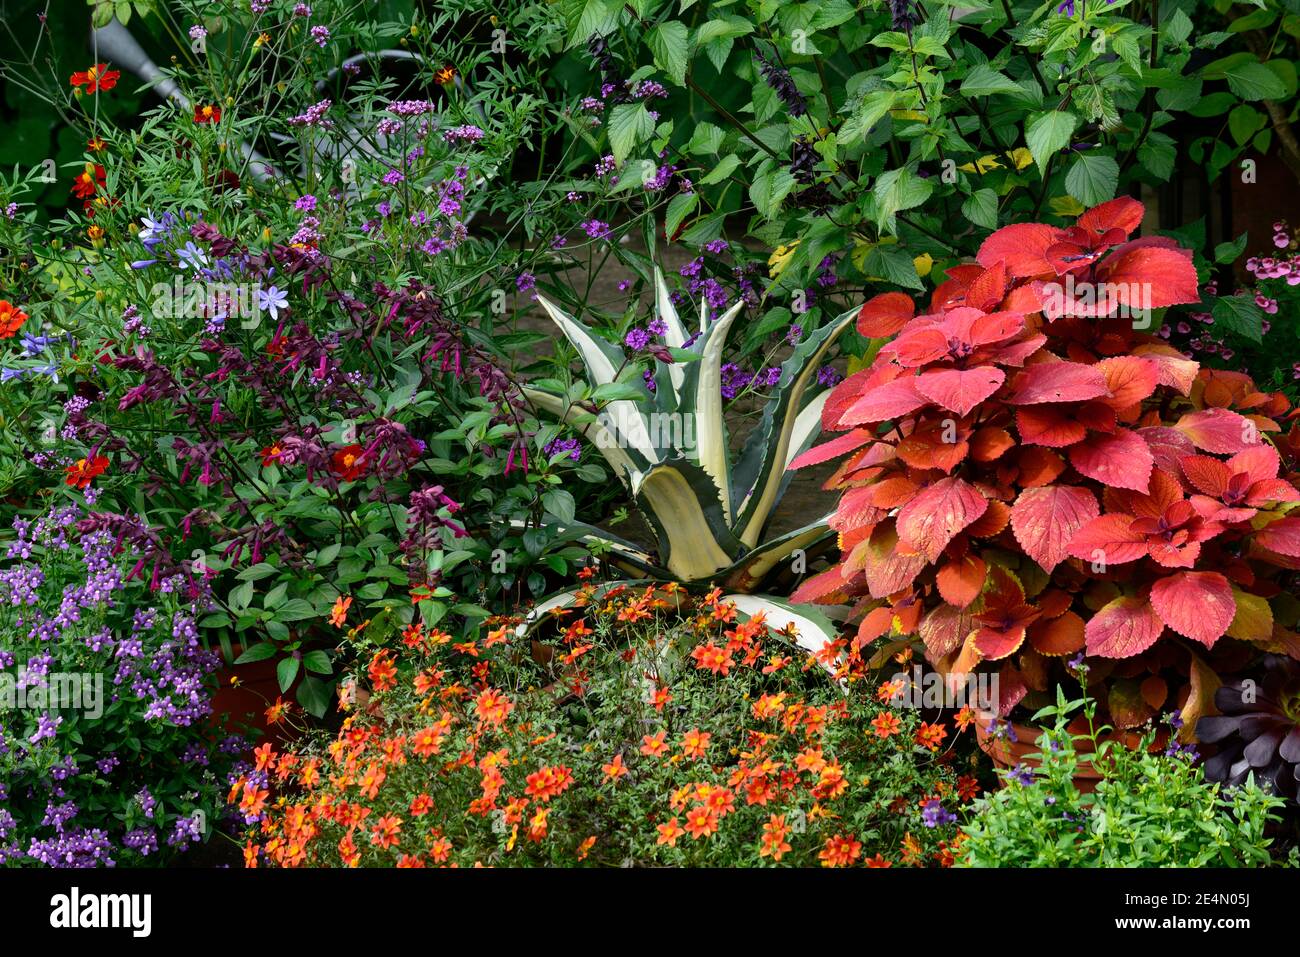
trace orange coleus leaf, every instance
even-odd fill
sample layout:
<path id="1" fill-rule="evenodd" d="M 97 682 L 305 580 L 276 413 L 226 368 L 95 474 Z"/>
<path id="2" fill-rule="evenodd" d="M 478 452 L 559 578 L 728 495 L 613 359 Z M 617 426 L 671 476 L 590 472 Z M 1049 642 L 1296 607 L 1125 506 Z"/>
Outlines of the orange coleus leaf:
<path id="1" fill-rule="evenodd" d="M 1070 610 L 1058 616 L 1045 621 L 1041 619 L 1030 626 L 1028 636 L 1030 644 L 1040 654 L 1051 657 L 1060 657 L 1074 654 L 1085 646 L 1085 626 L 1082 618 Z"/>
<path id="2" fill-rule="evenodd" d="M 897 521 L 899 539 L 911 546 L 933 563 L 956 535 L 981 516 L 988 508 L 988 500 L 973 486 L 959 478 L 944 478 L 925 488 L 900 511 Z"/>
<path id="3" fill-rule="evenodd" d="M 860 569 L 865 575 L 870 595 L 874 598 L 882 598 L 906 589 L 928 563 L 924 555 L 914 552 L 905 552 L 899 548 L 899 538 L 893 523 L 883 523 L 874 529 L 869 539 L 857 544 L 845 564 L 852 570 Z"/>
<path id="4" fill-rule="evenodd" d="M 897 475 L 889 477 L 865 487 L 865 499 L 874 507 L 886 510 L 901 506 L 916 496 L 919 487 L 906 476 Z"/>
<path id="5" fill-rule="evenodd" d="M 951 605 L 960 608 L 966 608 L 979 596 L 983 588 L 987 572 L 987 565 L 978 555 L 968 554 L 961 558 L 950 560 L 937 570 L 936 581 L 941 596 Z"/>
<path id="6" fill-rule="evenodd" d="M 1006 295 L 1010 278 L 1010 274 L 1005 262 L 999 261 L 972 278 L 967 286 L 964 301 L 965 305 L 987 311 L 994 311 Z"/>
<path id="7" fill-rule="evenodd" d="M 1023 407 L 1016 411 L 1016 423 L 1022 442 L 1052 448 L 1060 448 L 1074 445 L 1086 437 L 1088 428 L 1070 414 L 1068 407 L 1062 406 L 1047 405 L 1039 407 Z"/>
<path id="8" fill-rule="evenodd" d="M 1010 507 L 1003 502 L 990 499 L 986 510 L 982 516 L 965 529 L 965 534 L 974 538 L 989 538 L 998 534 L 1006 527 L 1010 519 Z"/>
<path id="9" fill-rule="evenodd" d="M 1050 485 L 1065 471 L 1065 462 L 1060 456 L 1043 447 L 1032 446 L 1020 449 L 1015 456 L 1018 472 L 1017 482 L 1024 488 L 1032 488 Z"/>
<path id="10" fill-rule="evenodd" d="M 1162 308 L 1173 305 L 1199 302 L 1198 279 L 1190 251 L 1156 245 L 1139 245 L 1140 240 L 1118 248 L 1098 269 L 1098 278 L 1116 289 L 1120 303 L 1146 308 Z"/>
<path id="11" fill-rule="evenodd" d="M 915 310 L 911 297 L 899 292 L 887 292 L 878 295 L 869 300 L 861 307 L 857 320 L 857 331 L 866 338 L 886 337 L 895 335 L 913 318 Z"/>
<path id="12" fill-rule="evenodd" d="M 945 421 L 933 421 L 924 427 L 914 430 L 897 444 L 896 451 L 899 458 L 908 465 L 917 469 L 938 469 L 947 472 L 964 460 L 970 448 L 960 428 L 954 433 L 951 420 Z"/>
<path id="13" fill-rule="evenodd" d="M 1089 619 L 1085 627 L 1086 652 L 1092 656 L 1110 658 L 1129 658 L 1144 651 L 1156 642 L 1164 628 L 1164 623 L 1146 599 L 1133 596 L 1122 596 L 1109 602 Z"/>
<path id="14" fill-rule="evenodd" d="M 1112 722 L 1117 729 L 1124 730 L 1142 725 L 1155 715 L 1155 709 L 1145 699 L 1141 691 L 1141 685 L 1135 678 L 1122 678 L 1111 683 L 1107 693 L 1107 708 Z"/>
<path id="15" fill-rule="evenodd" d="M 1236 602 L 1229 581 L 1221 574 L 1214 572 L 1183 571 L 1158 579 L 1151 588 L 1150 603 L 1163 622 L 1176 632 L 1210 647 L 1225 634 L 1232 622 L 1236 611 Z"/>
<path id="16" fill-rule="evenodd" d="M 1156 675 L 1150 675 L 1141 683 L 1140 690 L 1141 698 L 1152 708 L 1158 710 L 1163 706 L 1168 696 L 1168 685 L 1162 678 Z"/>
<path id="17" fill-rule="evenodd" d="M 1100 509 L 1095 496 L 1088 489 L 1070 486 L 1048 486 L 1023 490 L 1011 509 L 1011 525 L 1014 536 L 1026 553 L 1050 574 L 1070 553 L 1071 541 L 1080 530 L 1099 515 Z"/>
<path id="18" fill-rule="evenodd" d="M 1009 656 L 1023 644 L 1028 626 L 1038 619 L 1040 612 L 1026 602 L 1023 588 L 1007 570 L 996 565 L 989 568 L 989 587 L 983 595 L 983 610 L 974 616 L 980 627 L 974 638 L 974 644 L 984 659 L 995 660 Z"/>
<path id="19" fill-rule="evenodd" d="M 910 375 L 874 387 L 847 409 L 840 419 L 840 424 L 846 426 L 879 423 L 905 415 L 925 405 L 928 400 L 915 389 L 916 378 Z"/>
<path id="20" fill-rule="evenodd" d="M 1014 439 L 1005 429 L 987 426 L 975 431 L 970 439 L 971 455 L 974 460 L 981 463 L 995 461 L 1016 444 Z"/>
<path id="21" fill-rule="evenodd" d="M 918 631 L 925 645 L 930 660 L 934 661 L 956 650 L 979 627 L 973 616 L 964 610 L 947 604 L 941 604 L 923 616 L 919 622 Z"/>
<path id="22" fill-rule="evenodd" d="M 1138 356 L 1124 355 L 1102 360 L 1097 366 L 1105 377 L 1110 394 L 1101 401 L 1117 410 L 1125 409 L 1151 396 L 1158 384 L 1158 374 L 1155 362 Z"/>

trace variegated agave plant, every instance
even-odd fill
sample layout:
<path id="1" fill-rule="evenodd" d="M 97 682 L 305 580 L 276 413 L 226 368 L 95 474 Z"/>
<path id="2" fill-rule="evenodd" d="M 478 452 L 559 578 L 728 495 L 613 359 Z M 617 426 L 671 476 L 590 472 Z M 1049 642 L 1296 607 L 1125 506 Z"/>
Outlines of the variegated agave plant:
<path id="1" fill-rule="evenodd" d="M 803 646 L 816 651 L 835 633 L 835 625 L 817 609 L 796 608 L 780 598 L 756 594 L 766 582 L 787 570 L 797 549 L 809 555 L 834 539 L 825 517 L 786 534 L 764 540 L 765 528 L 790 479 L 787 464 L 814 441 L 821 428 L 821 410 L 830 391 L 815 382 L 819 363 L 857 313 L 849 312 L 805 337 L 786 361 L 761 419 L 733 458 L 723 412 L 721 369 L 726 338 L 743 305 L 738 302 L 712 322 L 703 303 L 694 341 L 672 303 L 661 272 L 655 269 L 656 313 L 666 328 L 666 345 L 682 351 L 690 340 L 688 362 L 655 361 L 653 392 L 640 383 L 618 384 L 629 363 L 622 347 L 605 339 L 543 297 L 537 300 L 581 355 L 593 396 L 616 395 L 599 410 L 581 401 L 581 384 L 568 395 L 536 387 L 524 391 L 537 408 L 567 422 L 593 443 L 629 491 L 635 505 L 654 528 L 659 541 L 656 555 L 594 527 L 584 527 L 586 541 L 612 565 L 643 579 L 679 582 L 689 586 L 721 585 L 744 616 L 763 612 L 772 628 L 793 625 Z M 536 611 L 540 612 L 567 603 L 572 592 L 548 598 Z"/>

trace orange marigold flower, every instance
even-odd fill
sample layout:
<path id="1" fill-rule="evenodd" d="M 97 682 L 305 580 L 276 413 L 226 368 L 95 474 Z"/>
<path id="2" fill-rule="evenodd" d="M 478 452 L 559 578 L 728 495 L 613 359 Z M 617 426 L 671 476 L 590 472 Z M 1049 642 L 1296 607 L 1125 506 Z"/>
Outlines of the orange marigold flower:
<path id="1" fill-rule="evenodd" d="M 71 192 L 79 198 L 86 200 L 93 196 L 97 190 L 105 188 L 106 182 L 106 171 L 102 165 L 87 163 L 85 168 L 74 180 Z"/>
<path id="2" fill-rule="evenodd" d="M 253 782 L 244 784 L 239 806 L 240 811 L 244 814 L 246 818 L 256 817 L 264 811 L 269 793 L 268 789 L 259 789 Z"/>
<path id="3" fill-rule="evenodd" d="M 819 774 L 826 764 L 820 748 L 814 749 L 809 747 L 797 755 L 794 763 L 797 770 L 814 774 Z"/>
<path id="4" fill-rule="evenodd" d="M 756 719 L 763 720 L 780 714 L 785 709 L 785 700 L 787 696 L 784 691 L 776 694 L 764 693 L 752 706 L 752 713 Z"/>
<path id="5" fill-rule="evenodd" d="M 708 794 L 702 797 L 705 805 L 721 819 L 734 810 L 734 794 L 730 789 L 723 787 L 717 787 L 709 790 Z"/>
<path id="6" fill-rule="evenodd" d="M 245 868 L 258 868 L 258 856 L 260 848 L 249 839 L 243 849 L 243 857 Z"/>
<path id="7" fill-rule="evenodd" d="M 0 299 L 0 339 L 12 338 L 21 328 L 29 316 L 18 307 L 7 300 Z"/>
<path id="8" fill-rule="evenodd" d="M 393 814 L 389 814 L 379 818 L 371 828 L 371 843 L 383 849 L 387 849 L 397 844 L 400 837 L 402 822 L 400 818 Z"/>
<path id="9" fill-rule="evenodd" d="M 887 703 L 899 695 L 904 689 L 905 684 L 902 679 L 896 678 L 880 685 L 876 693 L 877 700 L 882 703 Z"/>
<path id="10" fill-rule="evenodd" d="M 869 868 L 889 868 L 893 866 L 891 861 L 884 858 L 881 854 L 877 853 L 874 857 L 869 858 L 864 861 L 865 866 Z"/>
<path id="11" fill-rule="evenodd" d="M 120 76 L 120 71 L 108 69 L 108 63 L 97 63 L 86 70 L 73 73 L 70 78 L 69 82 L 79 93 L 84 85 L 87 94 L 110 90 L 115 86 Z"/>
<path id="12" fill-rule="evenodd" d="M 862 846 L 860 842 L 850 835 L 837 834 L 828 838 L 823 849 L 818 855 L 824 867 L 832 868 L 849 866 L 860 857 Z"/>
<path id="13" fill-rule="evenodd" d="M 651 703 L 657 712 L 662 712 L 664 707 L 673 700 L 671 692 L 665 687 L 656 687 L 651 694 Z"/>
<path id="14" fill-rule="evenodd" d="M 595 835 L 590 835 L 579 844 L 577 850 L 577 859 L 580 861 L 585 860 L 590 850 L 596 842 L 597 838 Z"/>
<path id="15" fill-rule="evenodd" d="M 455 66 L 448 64 L 438 68 L 434 75 L 435 82 L 443 86 L 451 84 L 455 79 L 457 72 Z"/>
<path id="16" fill-rule="evenodd" d="M 96 456 L 93 460 L 79 459 L 74 465 L 67 467 L 65 484 L 72 488 L 86 489 L 96 477 L 106 471 L 109 465 L 109 460 L 102 456 Z"/>
<path id="17" fill-rule="evenodd" d="M 426 759 L 439 752 L 443 738 L 442 734 L 433 727 L 427 727 L 418 731 L 412 736 L 411 743 L 413 752 L 420 757 Z"/>
<path id="18" fill-rule="evenodd" d="M 962 800 L 970 800 L 977 796 L 980 790 L 979 784 L 975 776 L 971 775 L 963 775 L 958 777 L 957 786 L 957 793 Z"/>
<path id="19" fill-rule="evenodd" d="M 887 739 L 900 731 L 902 726 L 901 720 L 895 713 L 888 712 L 879 715 L 870 723 L 874 733 L 878 738 Z"/>
<path id="20" fill-rule="evenodd" d="M 379 788 L 386 778 L 387 773 L 377 762 L 370 762 L 362 776 L 359 784 L 362 794 L 369 799 L 373 799 L 377 796 Z"/>
<path id="21" fill-rule="evenodd" d="M 354 868 L 359 866 L 361 857 L 350 832 L 339 841 L 337 847 L 343 863 L 345 867 Z"/>
<path id="22" fill-rule="evenodd" d="M 425 868 L 424 860 L 418 856 L 403 853 L 399 857 L 396 868 Z"/>
<path id="23" fill-rule="evenodd" d="M 965 731 L 977 721 L 977 715 L 974 709 L 968 705 L 964 705 L 957 713 L 954 717 L 954 721 L 960 731 Z"/>
<path id="24" fill-rule="evenodd" d="M 287 702 L 283 700 L 282 696 L 277 695 L 276 701 L 265 711 L 265 715 L 268 725 L 273 725 L 282 722 L 290 711 L 291 707 L 291 702 Z"/>
<path id="25" fill-rule="evenodd" d="M 667 822 L 657 825 L 658 836 L 656 844 L 661 845 L 675 846 L 678 838 L 685 833 L 684 829 L 678 824 L 678 818 L 674 817 Z"/>
<path id="26" fill-rule="evenodd" d="M 264 770 L 273 769 L 275 765 L 276 757 L 274 753 L 274 748 L 272 742 L 267 742 L 254 749 L 255 763 L 256 770 Z"/>
<path id="27" fill-rule="evenodd" d="M 220 121 L 222 113 L 220 107 L 214 104 L 208 104 L 204 105 L 195 105 L 193 119 L 196 124 L 214 124 Z"/>

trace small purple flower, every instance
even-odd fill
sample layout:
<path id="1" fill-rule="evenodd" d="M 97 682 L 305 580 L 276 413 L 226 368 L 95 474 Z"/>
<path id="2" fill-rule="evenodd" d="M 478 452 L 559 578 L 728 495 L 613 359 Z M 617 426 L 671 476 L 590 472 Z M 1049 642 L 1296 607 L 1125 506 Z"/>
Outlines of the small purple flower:
<path id="1" fill-rule="evenodd" d="M 943 807 L 942 803 L 935 798 L 922 804 L 922 820 L 924 825 L 929 828 L 934 828 L 957 822 L 957 816 Z"/>
<path id="2" fill-rule="evenodd" d="M 624 338 L 624 342 L 627 347 L 635 351 L 639 351 L 644 349 L 650 344 L 650 335 L 648 331 L 640 327 L 636 327 L 628 331 Z"/>

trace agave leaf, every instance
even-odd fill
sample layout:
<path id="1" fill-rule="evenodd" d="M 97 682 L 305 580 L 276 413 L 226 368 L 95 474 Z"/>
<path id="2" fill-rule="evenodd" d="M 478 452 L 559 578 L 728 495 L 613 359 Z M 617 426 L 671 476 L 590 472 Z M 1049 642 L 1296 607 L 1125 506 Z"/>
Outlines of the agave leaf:
<path id="1" fill-rule="evenodd" d="M 723 413 L 721 389 L 721 373 L 722 357 L 729 328 L 743 307 L 743 302 L 737 302 L 712 325 L 702 338 L 699 370 L 695 385 L 695 434 L 699 464 L 716 484 L 725 522 L 730 524 L 732 510 L 728 443 Z"/>
<path id="2" fill-rule="evenodd" d="M 666 570 L 656 563 L 653 556 L 638 545 L 593 525 L 576 521 L 567 524 L 553 526 L 561 534 L 568 534 L 572 539 L 590 547 L 599 546 L 592 552 L 600 559 L 637 577 L 650 577 L 658 579 L 667 579 L 671 577 Z M 513 518 L 510 523 L 513 528 L 522 529 L 528 527 L 528 522 Z"/>
<path id="3" fill-rule="evenodd" d="M 564 312 L 540 294 L 536 299 L 577 350 L 586 368 L 591 385 L 597 386 L 615 383 L 626 358 L 621 348 L 603 339 L 573 317 Z M 645 417 L 636 402 L 626 399 L 617 399 L 606 404 L 607 427 L 628 445 L 637 450 L 650 464 L 659 461 L 659 455 L 649 440 Z"/>
<path id="4" fill-rule="evenodd" d="M 630 486 L 635 476 L 645 471 L 651 465 L 637 450 L 622 448 L 617 435 L 609 426 L 609 417 L 602 413 L 593 420 L 579 424 L 575 420 L 591 413 L 581 407 L 553 394 L 524 386 L 523 392 L 526 398 L 539 408 L 561 419 L 578 430 L 582 435 L 593 443 L 620 479 Z"/>
<path id="5" fill-rule="evenodd" d="M 660 268 L 656 265 L 654 271 L 657 314 L 666 326 L 665 341 L 669 347 L 682 348 L 688 336 L 671 299 L 669 291 Z M 676 401 L 680 404 L 683 394 L 683 389 L 686 373 L 681 363 L 674 363 L 667 367 L 668 375 Z"/>
<path id="6" fill-rule="evenodd" d="M 816 374 L 818 364 L 839 336 L 857 316 L 857 310 L 851 310 L 814 332 L 800 344 L 782 366 L 782 376 L 758 426 L 748 439 L 741 458 L 754 470 L 748 474 L 737 473 L 741 487 L 752 485 L 740 507 L 738 519 L 732 528 L 744 544 L 751 547 L 756 544 L 787 479 L 785 465 L 799 449 L 793 442 L 798 415 L 791 414 L 791 409 L 802 409 L 806 391 Z M 809 420 L 805 420 L 805 431 L 809 426 Z"/>
<path id="7" fill-rule="evenodd" d="M 796 606 L 772 596 L 762 595 L 728 594 L 722 600 L 733 602 L 740 613 L 752 617 L 760 612 L 764 614 L 766 624 L 773 630 L 780 630 L 792 625 L 796 643 L 811 653 L 817 653 L 829 642 L 834 641 L 839 633 L 836 625 L 821 611 L 811 606 Z"/>
<path id="8" fill-rule="evenodd" d="M 652 467 L 633 484 L 632 492 L 641 510 L 655 528 L 660 542 L 660 558 L 673 577 L 682 581 L 706 580 L 733 563 L 742 550 L 724 521 L 713 480 L 697 465 L 682 456 Z"/>
<path id="9" fill-rule="evenodd" d="M 718 576 L 726 583 L 726 587 L 742 593 L 751 593 L 777 564 L 788 559 L 797 549 L 807 551 L 824 541 L 828 541 L 836 535 L 828 526 L 829 514 L 820 520 L 766 541 L 748 553 Z"/>

